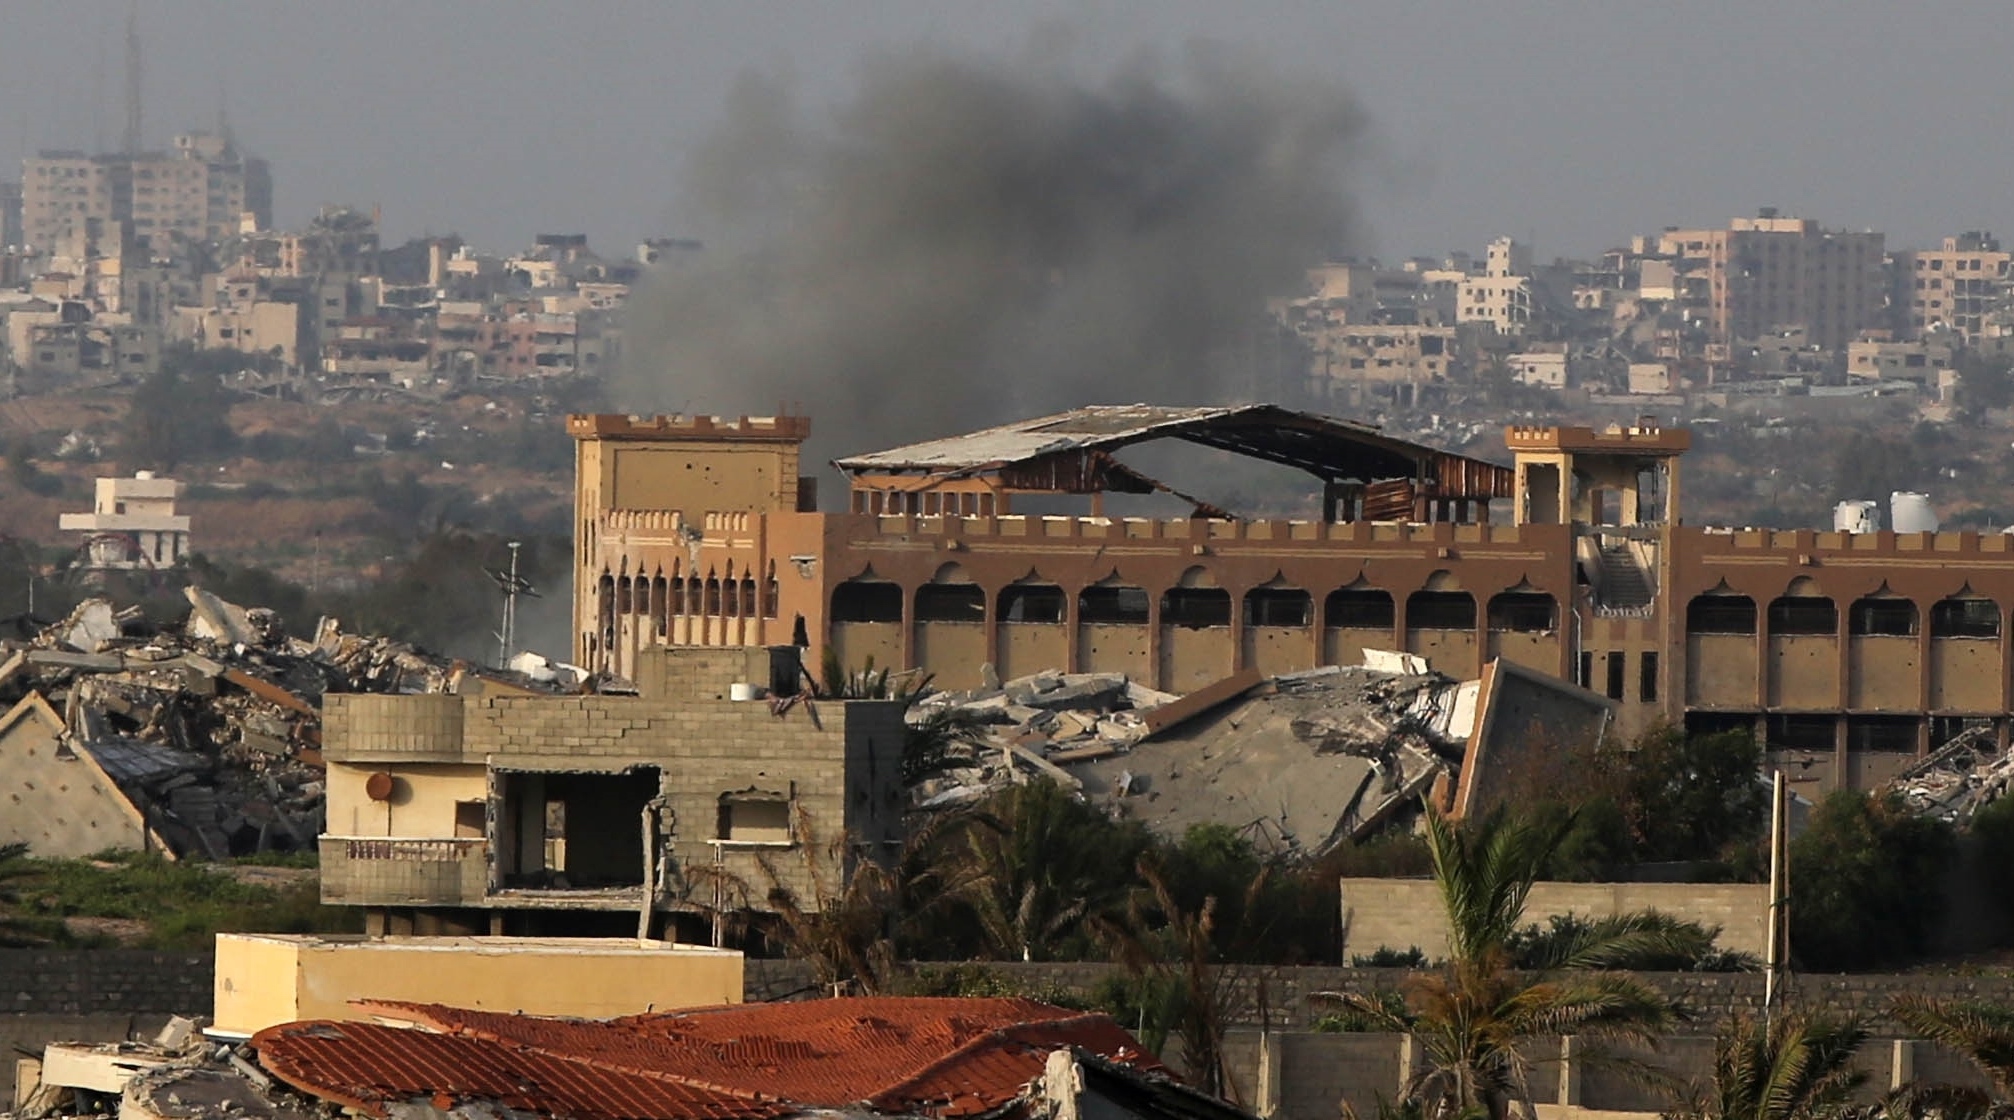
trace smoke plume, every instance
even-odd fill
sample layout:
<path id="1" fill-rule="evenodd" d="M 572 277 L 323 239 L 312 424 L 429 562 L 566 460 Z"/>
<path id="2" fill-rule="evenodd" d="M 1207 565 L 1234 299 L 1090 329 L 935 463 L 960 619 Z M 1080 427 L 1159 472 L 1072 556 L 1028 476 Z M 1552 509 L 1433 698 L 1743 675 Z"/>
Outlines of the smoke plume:
<path id="1" fill-rule="evenodd" d="M 817 457 L 871 450 L 1093 402 L 1216 403 L 1262 392 L 1239 357 L 1263 328 L 1265 299 L 1298 291 L 1302 267 L 1346 246 L 1351 214 L 1342 178 L 1362 130 L 1356 104 L 1332 82 L 1290 75 L 1226 48 L 1199 45 L 1171 64 L 1139 59 L 1109 73 L 1087 76 L 1066 63 L 1013 61 L 931 50 L 872 57 L 852 95 L 829 113 L 807 114 L 783 81 L 745 77 L 691 163 L 686 216 L 707 251 L 651 280 L 632 301 L 625 358 L 611 389 L 626 409 L 758 414 L 786 406 L 812 415 Z"/>

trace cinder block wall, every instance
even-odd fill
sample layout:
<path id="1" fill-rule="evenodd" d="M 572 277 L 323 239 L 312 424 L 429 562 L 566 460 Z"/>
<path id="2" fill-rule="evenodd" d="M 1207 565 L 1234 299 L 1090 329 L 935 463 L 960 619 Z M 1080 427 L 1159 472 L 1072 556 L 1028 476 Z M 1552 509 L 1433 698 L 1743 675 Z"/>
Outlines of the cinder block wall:
<path id="1" fill-rule="evenodd" d="M 1601 917 L 1650 909 L 1721 930 L 1719 946 L 1762 957 L 1767 947 L 1768 886 L 1764 884 L 1609 883 L 1542 882 L 1533 886 L 1525 911 L 1527 923 L 1543 925 L 1548 916 L 1572 914 L 1584 917 Z M 1343 961 L 1384 948 L 1400 950 L 1417 947 L 1432 961 L 1447 955 L 1447 934 L 1443 907 L 1435 883 L 1426 880 L 1344 879 L 1342 887 L 1344 922 Z"/>

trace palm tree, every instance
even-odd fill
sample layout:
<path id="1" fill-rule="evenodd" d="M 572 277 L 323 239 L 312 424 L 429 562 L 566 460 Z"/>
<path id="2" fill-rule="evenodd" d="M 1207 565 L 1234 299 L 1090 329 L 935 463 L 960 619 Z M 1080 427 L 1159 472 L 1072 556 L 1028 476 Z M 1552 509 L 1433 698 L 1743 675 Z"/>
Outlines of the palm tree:
<path id="1" fill-rule="evenodd" d="M 1629 957 L 1632 943 L 1655 937 L 1657 931 L 1628 925 L 1579 942 L 1557 972 L 1516 972 L 1506 944 L 1519 927 L 1531 887 L 1573 821 L 1572 815 L 1545 822 L 1512 816 L 1502 810 L 1457 829 L 1429 806 L 1426 817 L 1427 839 L 1449 930 L 1449 961 L 1439 970 L 1415 975 L 1408 982 L 1402 1009 L 1371 996 L 1324 993 L 1320 998 L 1338 1003 L 1361 1020 L 1396 1033 L 1412 1034 L 1423 1053 L 1422 1069 L 1403 1086 L 1397 1109 L 1430 1120 L 1477 1117 L 1504 1120 L 1515 1104 L 1528 1117 L 1535 1115 L 1530 1090 L 1534 1042 L 1560 1036 L 1648 1045 L 1680 1019 L 1682 1010 L 1659 993 L 1625 973 L 1573 971 Z"/>
<path id="2" fill-rule="evenodd" d="M 1245 889 L 1241 906 L 1234 912 L 1243 920 L 1219 938 L 1219 898 L 1207 895 L 1195 910 L 1185 910 L 1177 900 L 1161 867 L 1150 856 L 1142 856 L 1135 871 L 1146 890 L 1133 892 L 1123 920 L 1095 919 L 1096 932 L 1137 982 L 1142 1012 L 1142 1042 L 1158 1053 L 1171 1035 L 1182 1041 L 1182 1061 L 1192 1086 L 1208 1094 L 1243 1103 L 1224 1053 L 1226 1037 L 1243 990 L 1244 969 L 1235 963 L 1249 943 L 1264 935 L 1257 925 L 1260 910 L 1257 903 L 1269 884 L 1272 868 L 1263 864 Z M 1231 953 L 1220 950 L 1220 941 L 1230 941 Z"/>
<path id="3" fill-rule="evenodd" d="M 959 813 L 940 814 L 912 832 L 893 861 L 885 864 L 861 856 L 854 841 L 844 836 L 821 842 L 810 813 L 800 807 L 794 830 L 803 862 L 799 888 L 766 856 L 758 857 L 767 908 L 776 918 L 766 929 L 790 956 L 810 963 L 820 986 L 828 991 L 851 987 L 870 995 L 886 992 L 899 975 L 897 939 L 932 919 L 941 908 L 975 891 L 966 869 L 934 858 L 944 830 L 981 827 Z M 745 914 L 751 892 L 746 883 L 724 875 L 722 892 L 729 908 Z"/>
<path id="4" fill-rule="evenodd" d="M 1866 1073 L 1849 1068 L 1852 1056 L 1868 1035 L 1863 1026 L 1855 1019 L 1792 1011 L 1779 1013 L 1766 1022 L 1737 1017 L 1716 1039 L 1711 1079 L 1693 1085 L 1686 1106 L 1672 1115 L 1680 1120 L 1830 1120 L 1855 1115 L 1897 1115 L 1882 1104 L 1872 1109 L 1853 1109 L 1850 1098 L 1865 1083 Z"/>
<path id="5" fill-rule="evenodd" d="M 961 885 L 962 896 L 976 922 L 985 953 L 995 959 L 1052 959 L 1093 917 L 1116 915 L 1123 909 L 1137 859 L 1150 845 L 1140 827 L 1116 825 L 1054 782 L 1034 781 L 1012 788 L 982 804 L 973 820 L 993 823 L 992 827 L 966 827 L 946 832 L 955 850 L 945 855 Z"/>
<path id="6" fill-rule="evenodd" d="M 1895 1001 L 1891 1014 L 1916 1035 L 1963 1055 L 1992 1081 L 2000 1103 L 2014 1099 L 2014 1010 L 1972 1002 L 1934 1000 L 1919 996 L 1902 996 Z"/>

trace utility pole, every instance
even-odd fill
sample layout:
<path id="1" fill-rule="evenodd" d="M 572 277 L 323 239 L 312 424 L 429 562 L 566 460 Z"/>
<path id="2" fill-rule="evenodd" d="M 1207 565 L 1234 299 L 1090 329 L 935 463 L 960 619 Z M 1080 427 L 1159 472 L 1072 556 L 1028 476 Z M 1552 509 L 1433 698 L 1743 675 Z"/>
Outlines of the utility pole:
<path id="1" fill-rule="evenodd" d="M 1772 1015 L 1778 994 L 1780 975 L 1784 969 L 1788 936 L 1787 923 L 1787 792 L 1784 773 L 1780 769 L 1773 772 L 1771 809 L 1768 923 L 1764 1012 L 1766 1025 Z"/>
<path id="2" fill-rule="evenodd" d="M 499 643 L 498 669 L 507 669 L 515 648 L 515 609 L 518 595 L 539 597 L 537 591 L 519 575 L 519 553 L 521 542 L 512 540 L 506 544 L 512 554 L 508 570 L 487 569 L 488 574 L 504 593 L 504 605 L 500 628 L 496 633 Z"/>

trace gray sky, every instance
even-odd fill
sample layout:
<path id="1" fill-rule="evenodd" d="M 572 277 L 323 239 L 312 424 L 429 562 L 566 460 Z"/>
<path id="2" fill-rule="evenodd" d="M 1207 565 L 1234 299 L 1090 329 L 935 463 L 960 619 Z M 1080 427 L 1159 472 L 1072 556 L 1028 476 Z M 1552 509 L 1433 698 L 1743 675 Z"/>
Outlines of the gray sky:
<path id="1" fill-rule="evenodd" d="M 381 205 L 390 236 L 459 232 L 488 249 L 516 248 L 541 231 L 584 231 L 607 252 L 649 234 L 706 236 L 681 224 L 674 201 L 680 158 L 713 121 L 736 74 L 749 69 L 791 74 L 808 100 L 842 98 L 865 48 L 942 43 L 1011 55 L 1040 28 L 1070 36 L 1080 57 L 1096 62 L 1207 37 L 1258 50 L 1285 67 L 1340 77 L 1360 94 L 1376 146 L 1356 186 L 1369 250 L 1387 257 L 1475 249 L 1500 232 L 1534 240 L 1540 256 L 1587 253 L 1668 224 L 1717 223 L 1767 204 L 1837 226 L 1884 229 L 1892 244 L 1926 244 L 1960 229 L 2007 227 L 2014 152 L 2001 124 L 2014 95 L 2014 17 L 2003 3 L 1888 4 L 1862 0 L 1661 3 L 1279 0 L 1042 0 L 936 3 L 902 0 L 527 3 L 522 0 L 141 1 L 148 142 L 215 122 L 220 97 L 243 144 L 273 162 L 281 223 L 296 223 L 325 201 Z M 0 21 L 0 152 L 10 163 L 39 147 L 117 145 L 123 129 L 124 2 L 6 0 Z"/>

